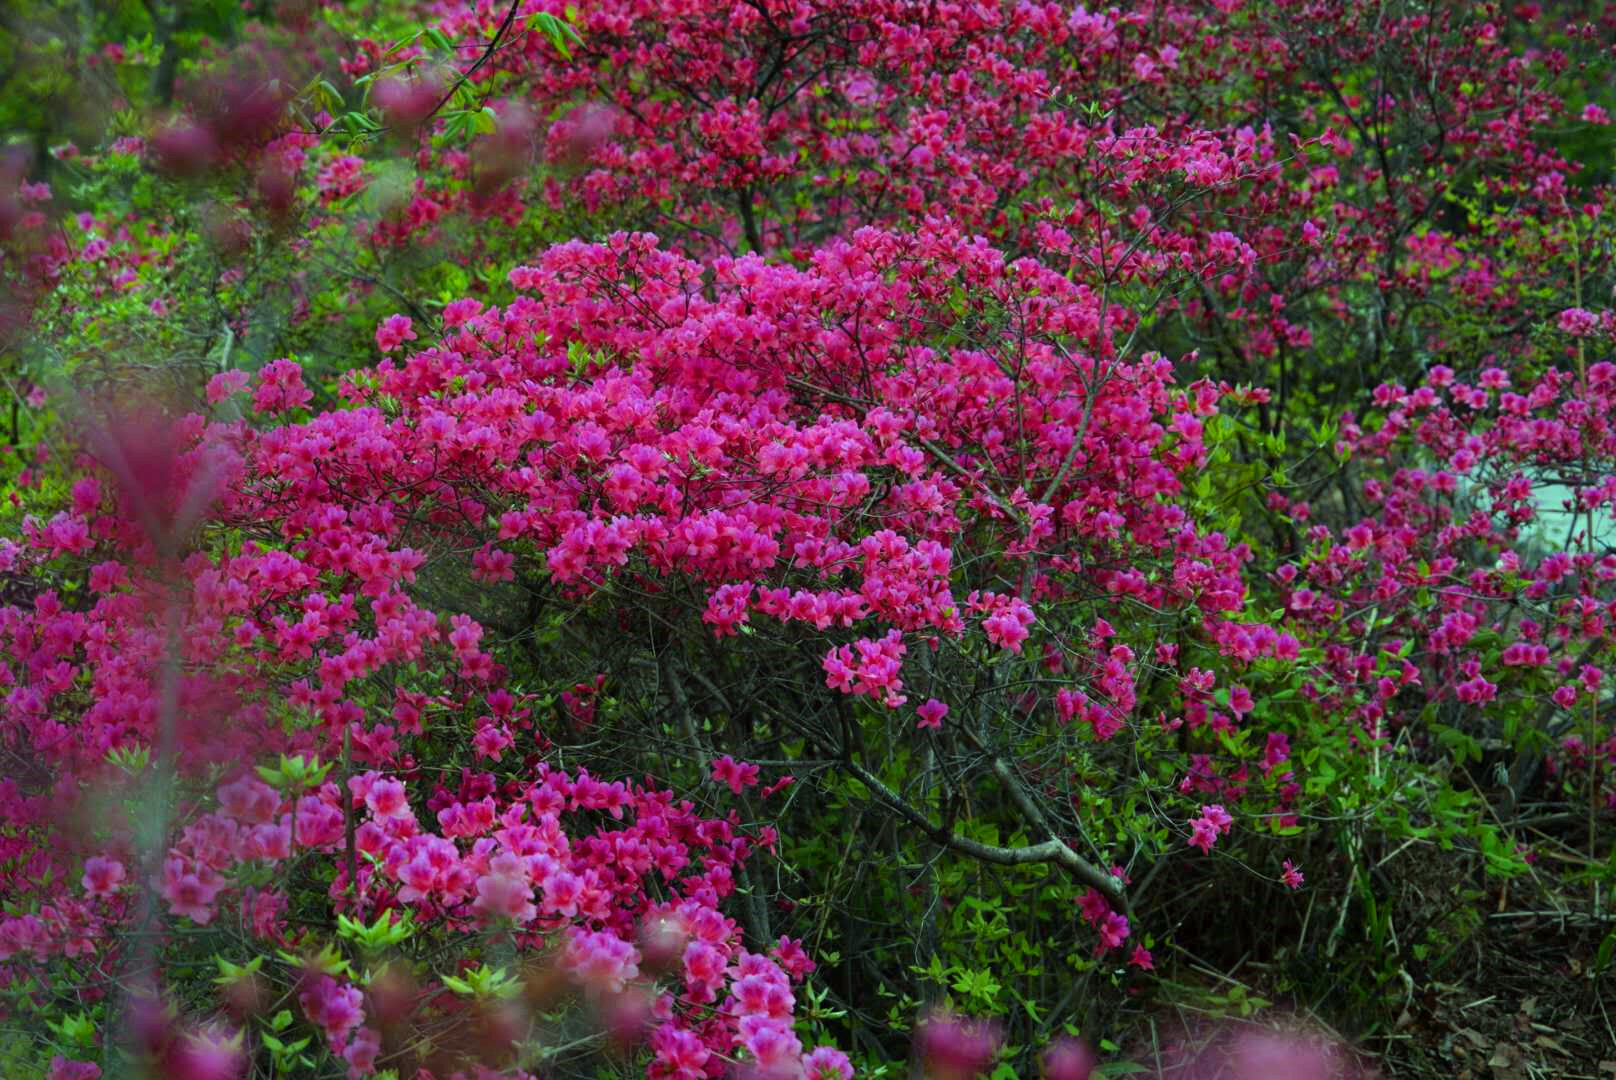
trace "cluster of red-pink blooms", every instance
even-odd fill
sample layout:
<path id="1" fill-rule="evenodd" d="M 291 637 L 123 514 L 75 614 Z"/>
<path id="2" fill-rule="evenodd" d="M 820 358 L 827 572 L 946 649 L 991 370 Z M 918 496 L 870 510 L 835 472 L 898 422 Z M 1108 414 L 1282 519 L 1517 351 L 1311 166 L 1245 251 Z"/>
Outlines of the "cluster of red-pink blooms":
<path id="1" fill-rule="evenodd" d="M 97 790 L 119 791 L 110 755 L 144 746 L 173 754 L 182 790 L 211 771 L 272 753 L 335 756 L 346 734 L 354 762 L 416 775 L 415 742 L 477 702 L 475 754 L 496 759 L 518 734 L 539 744 L 527 700 L 504 689 L 477 622 L 456 614 L 443 625 L 404 594 L 423 556 L 399 543 L 397 504 L 349 498 L 317 474 L 317 463 L 364 467 L 388 433 L 376 427 L 356 444 L 340 433 L 349 414 L 328 413 L 304 425 L 258 430 L 190 417 L 165 430 L 125 418 L 90 440 L 103 457 L 74 487 L 70 507 L 0 548 L 4 568 L 40 584 L 31 604 L 0 609 L 7 656 L 4 734 L 9 745 L 29 745 L 49 785 L 0 785 L 9 894 L 34 898 L 28 912 L 0 917 L 0 947 L 11 973 L 48 973 L 51 958 L 93 957 L 115 964 L 136 893 L 154 887 L 171 917 L 210 926 L 227 910 L 247 938 L 294 946 L 284 890 L 243 885 L 254 869 L 312 856 L 336 866 L 329 899 L 338 911 L 407 907 L 435 928 L 452 933 L 499 925 L 535 942 L 560 935 L 563 967 L 592 994 L 645 993 L 665 1076 L 713 1075 L 740 1048 L 757 1060 L 828 1076 L 845 1074 L 845 1058 L 826 1048 L 805 1056 L 791 1029 L 791 982 L 812 968 L 796 946 L 783 942 L 779 953 L 790 977 L 771 961 L 739 951 L 734 924 L 717 913 L 752 845 L 732 821 L 702 819 L 667 793 L 537 768 L 522 782 L 468 774 L 454 793 L 441 788 L 426 801 L 437 830 L 422 829 L 399 776 L 373 771 L 292 794 L 244 774 L 195 799 L 151 881 L 137 879 L 132 814 L 96 806 Z M 303 987 L 302 1008 L 358 1076 L 370 1073 L 381 1045 L 357 987 L 328 975 Z M 691 938 L 688 983 L 658 997 L 639 975 L 635 929 L 649 918 Z M 174 552 L 173 541 L 198 521 L 185 509 L 212 498 L 224 519 L 279 532 L 284 548 L 247 541 L 231 552 Z M 295 363 L 268 366 L 251 389 L 254 411 L 268 418 L 309 401 Z M 405 666 L 433 662 L 460 681 L 455 695 L 411 690 Z M 64 605 L 52 587 L 77 568 L 89 602 Z M 563 827 L 564 817 L 579 814 L 625 822 L 618 828 Z M 367 680 L 384 670 L 403 676 L 380 704 Z M 218 403 L 248 386 L 222 376 L 208 395 Z M 178 657 L 173 700 L 164 700 L 167 657 Z M 339 440 L 358 455 L 339 464 L 329 454 Z M 677 898 L 653 903 L 651 880 Z M 72 819 L 100 809 L 94 828 Z M 351 827 L 356 858 L 341 857 Z M 420 477 L 441 494 L 449 482 Z M 285 707 L 308 721 L 286 724 Z"/>
<path id="2" fill-rule="evenodd" d="M 531 949 L 560 942 L 559 969 L 592 1002 L 639 1009 L 654 1052 L 651 1076 L 692 1078 L 716 1076 L 739 1049 L 769 1075 L 850 1078 L 846 1057 L 829 1047 L 806 1053 L 793 1032 L 794 985 L 815 967 L 798 944 L 783 937 L 769 958 L 741 948 L 738 927 L 717 908 L 735 889 L 733 869 L 748 857 L 752 845 L 732 820 L 703 819 L 668 793 L 554 771 L 541 764 L 533 781 L 497 787 L 489 774 L 467 775 L 456 793 L 439 788 L 426 809 L 436 808 L 437 831 L 423 829 L 401 780 L 375 771 L 351 778 L 345 794 L 330 782 L 296 799 L 249 775 L 218 787 L 215 807 L 184 827 L 162 866 L 160 892 L 171 914 L 208 926 L 226 909 L 240 913 L 243 933 L 267 945 L 295 948 L 303 938 L 286 923 L 287 894 L 280 889 L 240 888 L 238 872 L 309 855 L 323 855 L 341 866 L 346 814 L 357 815 L 358 880 L 350 891 L 343 867 L 330 889 L 334 904 L 363 912 L 409 909 L 420 923 L 454 933 L 496 927 Z M 87 936 L 118 926 L 133 885 L 115 854 L 86 859 L 79 886 L 86 898 L 66 901 L 83 923 L 72 928 L 80 937 L 61 937 L 62 924 L 33 916 L 7 917 L 0 925 L 8 961 L 56 952 L 115 960 L 119 943 Z M 366 1024 L 367 994 L 343 976 L 310 975 L 298 996 L 302 1011 L 357 1077 L 370 1074 L 383 1043 L 381 1033 Z M 660 981 L 641 972 L 649 950 L 649 966 L 672 975 Z"/>
<path id="3" fill-rule="evenodd" d="M 1175 380 L 1172 361 L 1126 347 L 1143 316 L 1120 291 L 1179 284 L 1151 314 L 1217 332 L 1254 374 L 1303 358 L 1325 326 L 1361 318 L 1347 281 L 1512 321 L 1553 261 L 1504 274 L 1498 258 L 1422 220 L 1455 176 L 1491 169 L 1522 210 L 1507 228 L 1601 218 L 1599 204 L 1571 205 L 1568 164 L 1534 134 L 1564 111 L 1535 73 L 1564 70 L 1564 56 L 1517 57 L 1489 22 L 1476 32 L 1444 11 L 1380 20 L 1372 5 L 1183 5 L 1097 11 L 1052 4 L 863 0 L 752 5 L 593 0 L 572 10 L 583 41 L 565 53 L 525 22 L 473 79 L 498 91 L 496 132 L 470 151 L 421 142 L 446 80 L 428 72 L 379 79 L 371 103 L 414 148 L 422 174 L 391 209 L 354 230 L 375 245 L 431 244 L 451 212 L 523 218 L 521 169 L 536 142 L 558 166 L 531 204 L 644 223 L 685 243 L 630 232 L 549 248 L 509 274 L 514 302 L 465 297 L 443 307 L 441 334 L 395 313 L 374 330 L 383 361 L 344 377 L 345 408 L 304 414 L 316 397 L 291 359 L 213 378 L 201 412 L 162 432 L 112 432 L 60 505 L 0 544 L 0 571 L 28 583 L 25 599 L 0 608 L 0 735 L 38 774 L 0 780 L 0 883 L 31 906 L 0 918 L 0 957 L 23 970 L 108 949 L 137 889 L 156 888 L 169 917 L 214 926 L 228 911 L 251 939 L 293 945 L 284 891 L 242 884 L 246 869 L 317 858 L 335 866 L 329 903 L 360 912 L 401 905 L 447 933 L 497 928 L 558 944 L 562 966 L 589 995 L 647 997 L 655 1077 L 716 1076 L 739 1047 L 758 1067 L 827 1078 L 851 1071 L 833 1049 L 805 1053 L 792 1032 L 793 986 L 812 966 L 794 945 L 751 955 L 717 908 L 757 839 L 648 788 L 544 769 L 538 697 L 506 687 L 498 646 L 470 615 L 425 609 L 411 592 L 432 548 L 459 550 L 479 583 L 543 575 L 580 601 L 621 577 L 652 594 L 678 575 L 700 584 L 700 622 L 721 639 L 768 629 L 812 635 L 828 689 L 892 712 L 916 739 L 959 719 L 916 662 L 945 639 L 1006 662 L 1025 650 L 1065 685 L 1023 709 L 1106 743 L 1139 726 L 1140 670 L 1167 671 L 1175 713 L 1154 718 L 1160 732 L 1236 734 L 1255 710 L 1246 667 L 1321 650 L 1309 698 L 1379 741 L 1432 699 L 1488 709 L 1541 694 L 1567 717 L 1561 760 L 1609 783 L 1616 761 L 1609 720 L 1587 719 L 1606 675 L 1591 656 L 1616 614 L 1616 559 L 1589 550 L 1518 556 L 1542 472 L 1564 471 L 1585 533 L 1616 508 L 1616 369 L 1597 360 L 1530 376 L 1499 366 L 1374 391 L 1372 414 L 1345 417 L 1339 450 L 1367 464 L 1429 459 L 1368 482 L 1362 521 L 1307 529 L 1308 554 L 1274 571 L 1284 613 L 1268 620 L 1247 611 L 1249 550 L 1196 521 L 1184 481 L 1207 464 L 1205 423 L 1224 408 L 1271 405 L 1267 392 Z M 305 193 L 323 214 L 341 214 L 373 180 L 372 162 L 280 124 L 288 101 L 264 82 L 225 81 L 211 106 L 111 147 L 186 180 L 238 166 L 253 177 L 248 205 L 282 221 Z M 1369 23 L 1431 81 L 1475 88 L 1430 109 L 1445 138 L 1415 170 L 1391 176 L 1371 144 L 1377 115 L 1429 107 L 1342 93 L 1302 109 L 1309 135 L 1284 139 L 1259 120 L 1267 86 L 1312 92 L 1301 54 L 1327 37 L 1362 43 Z M 73 280 L 97 297 L 134 289 L 170 257 L 155 226 L 80 215 L 73 231 L 45 230 L 47 190 L 6 174 L 0 241 L 33 229 L 24 275 L 42 289 Z M 1187 844 L 1209 854 L 1248 807 L 1288 825 L 1297 790 L 1287 734 L 1268 730 L 1250 761 L 1192 753 L 1180 781 Z M 119 770 L 107 758 L 139 746 L 171 754 L 188 801 L 147 882 L 126 829 L 84 826 Z M 383 1048 L 359 986 L 328 975 L 302 986 L 302 1011 L 360 1076 Z M 1113 609 L 1195 614 L 1196 653 L 1095 615 L 1083 641 L 1054 640 L 1051 606 L 1099 596 Z M 345 746 L 358 775 L 291 793 L 233 771 L 268 754 L 337 756 Z M 451 734 L 480 768 L 521 762 L 516 781 L 468 771 L 457 790 L 422 791 L 422 756 Z M 505 6 L 441 4 L 433 16 L 452 39 L 492 40 Z M 1544 318 L 1579 351 L 1608 345 L 1613 318 L 1578 305 Z M 683 943 L 677 975 L 653 994 L 640 927 L 662 923 Z M 1104 953 L 1129 940 L 1129 920 L 1093 890 L 1079 904 Z M 759 784 L 759 767 L 721 755 L 710 776 L 737 795 Z M 992 1041 L 966 1031 L 937 1054 L 968 1072 Z M 232 538 L 178 552 L 204 507 Z M 579 725 L 595 717 L 599 679 L 560 695 Z M 1233 85 L 1189 120 L 1176 87 Z M 225 213 L 206 231 L 222 252 L 247 246 Z M 366 41 L 343 70 L 369 72 L 387 53 Z M 1081 1076 L 1080 1050 L 1066 1047 L 1049 1074 Z M 1306 523 L 1310 508 L 1276 494 L 1272 509 Z M 1481 490 L 1488 508 L 1455 515 L 1457 497 Z M 160 317 L 170 301 L 155 284 L 142 299 Z M 541 138 L 534 114 L 564 109 Z"/>
<path id="4" fill-rule="evenodd" d="M 496 790 L 492 778 L 432 797 L 437 831 L 421 829 L 402 781 L 436 730 L 470 721 L 472 754 L 487 761 L 543 746 L 529 697 L 502 688 L 503 669 L 476 620 L 424 610 L 408 590 L 427 557 L 410 543 L 449 538 L 488 576 L 543 569 L 561 588 L 583 596 L 623 574 L 646 586 L 678 572 L 709 588 L 705 619 L 719 636 L 758 616 L 825 632 L 827 685 L 901 709 L 907 643 L 980 635 L 983 649 L 1019 652 L 1037 625 L 1037 607 L 1079 584 L 1169 610 L 1196 604 L 1207 636 L 1236 662 L 1286 653 L 1286 636 L 1243 619 L 1240 568 L 1248 553 L 1197 527 L 1175 495 L 1204 457 L 1199 420 L 1216 412 L 1220 389 L 1204 383 L 1178 391 L 1163 359 L 1118 355 L 1102 325 L 1103 298 L 1030 260 L 1013 261 L 941 224 L 908 237 L 865 229 L 796 270 L 750 257 L 702 266 L 637 235 L 558 247 L 511 279 L 546 302 L 451 303 L 439 341 L 343 378 L 350 408 L 297 417 L 312 398 L 296 363 L 277 360 L 251 380 L 222 374 L 206 394 L 216 410 L 250 394 L 250 421 L 187 415 L 163 433 L 140 425 L 92 439 L 103 464 L 75 486 L 71 506 L 3 547 L 6 568 L 41 584 L 30 605 L 1 608 L 7 738 L 30 745 L 55 782 L 48 796 L 6 786 L 15 882 L 83 879 L 97 903 L 60 888 L 39 913 L 0 920 L 8 957 L 80 950 L 124 911 L 115 837 L 52 843 L 61 805 L 85 804 L 87 779 L 113 775 L 109 752 L 170 744 L 183 776 L 271 753 L 338 756 L 345 738 L 361 776 L 287 796 L 250 776 L 218 788 L 219 809 L 192 815 L 179 830 L 155 881 L 171 915 L 207 925 L 236 894 L 237 869 L 314 854 L 337 860 L 330 900 L 340 906 L 406 905 L 452 929 L 500 923 L 534 934 L 573 926 L 566 962 L 614 991 L 633 976 L 630 927 L 649 913 L 643 881 L 657 875 L 705 911 L 727 896 L 749 845 L 725 822 L 698 823 L 664 794 L 550 772 Z M 979 306 L 1012 309 L 1028 328 L 1021 378 L 1005 375 L 990 341 L 978 349 L 936 350 L 910 328 L 935 324 L 958 286 Z M 1107 739 L 1135 706 L 1130 650 L 1103 620 L 1095 626 L 1094 734 Z M 799 1053 L 778 1002 L 763 1013 L 730 1011 L 728 1028 L 700 1027 L 699 1045 L 727 1054 L 738 1037 L 760 1061 Z M 956 598 L 951 549 L 1014 567 L 1038 552 L 1024 596 L 978 589 Z M 287 898 L 261 888 L 241 897 L 243 932 L 278 941 Z M 211 502 L 211 518 L 253 538 L 183 554 L 170 543 Z M 315 1004 L 336 1050 L 364 1063 L 375 1043 L 337 1007 Z M 558 815 L 585 809 L 634 822 L 584 839 L 563 829 Z M 90 600 L 67 608 L 48 585 L 79 568 Z M 714 775 L 737 791 L 756 782 L 755 767 L 721 759 Z M 1103 949 L 1122 945 L 1127 920 L 1095 913 Z M 388 319 L 377 335 L 386 350 L 411 340 L 409 320 Z M 351 816 L 364 806 L 352 864 L 338 857 Z M 435 664 L 452 690 L 419 688 L 410 672 Z M 669 1062 L 699 1056 L 684 1035 L 664 1034 Z M 177 651 L 175 704 L 163 703 L 161 670 Z M 1091 352 L 1067 353 L 1045 342 L 1075 332 Z M 1021 432 L 1002 426 L 1005 399 L 1020 401 Z M 919 722 L 942 724 L 947 706 L 932 698 Z M 707 961 L 697 997 L 718 991 Z M 686 873 L 698 844 L 707 862 Z"/>
<path id="5" fill-rule="evenodd" d="M 520 32 L 473 79 L 510 94 L 514 114 L 560 114 L 542 138 L 547 159 L 567 165 L 527 193 L 557 212 L 642 224 L 702 255 L 748 248 L 805 258 L 828 239 L 868 225 L 906 229 L 930 213 L 1087 280 L 1162 285 L 1198 277 L 1203 289 L 1164 288 L 1160 307 L 1217 339 L 1255 371 L 1273 362 L 1303 364 L 1316 341 L 1359 318 L 1345 283 L 1362 279 L 1394 294 L 1423 299 L 1442 287 L 1446 304 L 1495 323 L 1531 314 L 1531 284 L 1557 281 L 1550 259 L 1531 257 L 1504 275 L 1495 250 L 1430 225 L 1432 207 L 1479 175 L 1516 201 L 1505 231 L 1533 229 L 1571 217 L 1575 166 L 1540 134 L 1555 123 L 1609 123 L 1597 106 L 1574 115 L 1557 83 L 1576 67 L 1575 48 L 1519 48 L 1510 24 L 1557 25 L 1556 12 L 1489 4 L 1460 10 L 1388 12 L 1373 2 L 1159 3 L 1127 8 L 953 0 L 919 9 L 896 0 L 796 0 L 752 6 L 699 0 L 671 13 L 652 0 L 523 5 L 572 18 L 582 41 L 560 49 L 536 28 Z M 1357 65 L 1406 68 L 1409 87 L 1466 87 L 1464 93 L 1368 92 L 1320 74 Z M 440 24 L 449 36 L 485 41 L 501 23 L 500 5 L 447 5 Z M 1599 30 L 1571 21 L 1566 36 L 1596 50 Z M 1382 143 L 1394 138 L 1416 146 L 1404 161 Z"/>
<path id="6" fill-rule="evenodd" d="M 1616 366 L 1600 359 L 1580 370 L 1552 369 L 1525 379 L 1494 367 L 1465 380 L 1440 364 L 1413 390 L 1390 384 L 1376 389 L 1374 414 L 1344 422 L 1341 449 L 1367 465 L 1405 462 L 1410 446 L 1428 463 L 1372 472 L 1361 494 L 1371 513 L 1344 530 L 1311 525 L 1307 537 L 1315 549 L 1305 560 L 1277 568 L 1290 626 L 1323 644 L 1324 666 L 1308 692 L 1324 705 L 1354 718 L 1368 743 L 1393 737 L 1431 701 L 1548 711 L 1538 723 L 1559 734 L 1562 756 L 1601 786 L 1604 805 L 1616 807 L 1616 733 L 1596 708 L 1605 672 L 1593 659 L 1616 616 L 1616 558 L 1596 547 L 1616 511 Z M 1535 552 L 1520 542 L 1546 515 L 1554 532 Z"/>
<path id="7" fill-rule="evenodd" d="M 1170 159 L 1201 186 L 1229 178 L 1265 137 L 1256 130 L 1237 140 L 1237 124 L 1261 117 L 1261 103 L 1236 96 L 1220 103 L 1231 125 L 1227 131 L 1202 131 L 1166 104 L 1178 87 L 1228 81 L 1285 86 L 1305 73 L 1299 51 L 1331 33 L 1347 48 L 1371 25 L 1383 43 L 1425 41 L 1408 59 L 1413 65 L 1491 71 L 1472 98 L 1454 100 L 1456 126 L 1472 113 L 1502 114 L 1468 149 L 1475 157 L 1504 156 L 1530 136 L 1532 123 L 1562 107 L 1497 33 L 1447 35 L 1459 22 L 1449 14 L 1375 16 L 1371 5 L 1348 3 L 1324 13 L 1291 0 L 1270 6 L 1164 3 L 1141 9 L 1087 10 L 1084 6 L 951 0 L 923 18 L 894 0 L 825 4 L 806 0 L 739 10 L 721 3 L 689 3 L 674 15 L 648 0 L 596 0 L 571 7 L 583 43 L 564 52 L 530 30 L 482 78 L 512 77 L 542 101 L 595 97 L 612 110 L 611 141 L 592 157 L 593 171 L 565 190 L 568 198 L 677 200 L 691 208 L 733 206 L 735 193 L 797 187 L 813 193 L 810 207 L 779 226 L 793 239 L 836 214 L 916 214 L 936 205 L 974 209 L 970 227 L 992 232 L 1012 224 L 1024 205 L 1055 205 L 1064 186 L 1088 179 L 1059 169 L 1076 159 L 1123 185 Z M 1317 118 L 1333 153 L 1350 154 L 1353 110 L 1376 104 L 1349 96 Z M 451 36 L 486 39 L 504 13 L 496 7 L 447 11 L 442 26 Z M 1157 124 L 1119 124 L 1118 111 L 1162 118 Z M 587 121 L 578 116 L 553 137 L 559 144 Z"/>
<path id="8" fill-rule="evenodd" d="M 794 0 L 751 7 L 701 0 L 672 13 L 650 0 L 600 0 L 568 5 L 534 0 L 517 5 L 450 3 L 422 5 L 420 16 L 466 50 L 438 57 L 422 41 L 344 43 L 343 74 L 376 79 L 366 92 L 394 153 L 411 155 L 418 175 L 382 212 L 361 211 L 351 199 L 377 179 L 376 162 L 288 122 L 291 72 L 314 61 L 313 38 L 299 30 L 281 58 L 242 51 L 182 93 L 182 115 L 120 145 L 179 177 L 243 169 L 253 193 L 240 204 L 282 218 L 310 186 L 323 221 L 342 214 L 367 244 L 435 246 L 458 215 L 522 222 L 537 207 L 612 227 L 649 226 L 703 255 L 745 247 L 800 256 L 863 225 L 903 228 L 939 212 L 968 231 L 1096 281 L 1162 283 L 1197 276 L 1207 288 L 1168 292 L 1162 307 L 1220 335 L 1253 366 L 1306 350 L 1333 323 L 1357 318 L 1342 283 L 1363 277 L 1394 293 L 1425 298 L 1447 276 L 1449 303 L 1500 320 L 1528 311 L 1532 286 L 1555 272 L 1546 259 L 1501 275 L 1497 255 L 1430 224 L 1430 208 L 1467 177 L 1481 174 L 1516 201 L 1510 231 L 1569 217 L 1575 169 L 1540 133 L 1555 123 L 1608 124 L 1598 105 L 1573 113 L 1559 83 L 1576 62 L 1563 48 L 1518 49 L 1508 24 L 1553 15 L 1534 6 L 1389 13 L 1373 2 L 1159 3 L 1124 10 L 1044 3 L 953 0 L 921 10 L 895 0 Z M 495 130 L 469 145 L 429 140 L 456 63 L 492 105 Z M 1465 93 L 1374 95 L 1317 79 L 1311 56 L 1331 57 L 1342 70 L 1395 56 L 1414 86 L 1466 87 Z M 1425 136 L 1411 166 L 1393 169 L 1374 136 L 1384 118 Z M 100 260 L 106 244 L 85 233 L 78 253 L 64 237 L 50 238 L 50 276 Z M 581 40 L 559 48 L 531 18 L 542 12 L 570 20 Z M 0 222 L 22 219 L 34 194 L 13 195 L 3 177 Z M 1286 100 L 1290 132 L 1272 129 L 1273 102 Z M 526 166 L 536 157 L 560 166 L 530 181 Z M 475 42 L 501 46 L 473 68 Z M 225 213 L 226 233 L 246 222 Z"/>

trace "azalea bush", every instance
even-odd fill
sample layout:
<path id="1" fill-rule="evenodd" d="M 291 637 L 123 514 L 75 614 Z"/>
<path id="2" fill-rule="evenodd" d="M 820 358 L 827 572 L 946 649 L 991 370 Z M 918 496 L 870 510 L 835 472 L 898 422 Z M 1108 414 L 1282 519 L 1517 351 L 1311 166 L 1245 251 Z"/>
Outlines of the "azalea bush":
<path id="1" fill-rule="evenodd" d="M 0 42 L 31 102 L 96 89 L 102 108 L 0 105 L 0 370 L 8 393 L 0 516 L 0 991 L 7 1076 L 782 1076 L 1174 1074 L 1355 1075 L 1347 1049 L 1291 1026 L 1186 1028 L 1164 1047 L 1153 1023 L 1166 1010 L 1260 1020 L 1281 994 L 1383 1053 L 1425 984 L 1457 979 L 1484 907 L 1590 911 L 1568 943 L 1572 977 L 1609 971 L 1616 734 L 1606 696 L 1616 500 L 1608 79 L 1616 28 L 1552 7 L 1175 3 L 1091 12 L 1078 5 L 839 2 L 150 6 L 84 16 L 45 0 Z M 1218 976 L 1255 958 L 1261 986 Z"/>

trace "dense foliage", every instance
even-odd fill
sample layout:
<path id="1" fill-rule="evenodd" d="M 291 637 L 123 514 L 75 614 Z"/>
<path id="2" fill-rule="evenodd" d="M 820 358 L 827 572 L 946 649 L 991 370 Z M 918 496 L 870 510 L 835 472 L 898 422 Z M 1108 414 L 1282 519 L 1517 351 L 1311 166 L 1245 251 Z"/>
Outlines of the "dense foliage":
<path id="1" fill-rule="evenodd" d="M 1571 1014 L 1596 1016 L 1616 957 L 1616 707 L 1605 702 L 1616 646 L 1616 280 L 1610 85 L 1616 21 L 1570 5 L 1184 0 L 1109 8 L 1009 0 L 643 0 L 73 4 L 30 0 L 0 22 L 0 371 L 9 401 L 0 434 L 0 1071 L 9 1077 L 894 1076 L 1359 1076 L 1366 1067 L 1455 1070 L 1442 988 L 1464 982 L 1498 919 L 1557 917 L 1554 975 Z M 1555 1047 L 1554 1067 L 1616 1055 L 1609 1021 Z M 1184 1016 L 1265 1020 L 1280 995 L 1310 1020 L 1208 1029 Z M 1526 1068 L 1500 1041 L 1492 1068 Z"/>

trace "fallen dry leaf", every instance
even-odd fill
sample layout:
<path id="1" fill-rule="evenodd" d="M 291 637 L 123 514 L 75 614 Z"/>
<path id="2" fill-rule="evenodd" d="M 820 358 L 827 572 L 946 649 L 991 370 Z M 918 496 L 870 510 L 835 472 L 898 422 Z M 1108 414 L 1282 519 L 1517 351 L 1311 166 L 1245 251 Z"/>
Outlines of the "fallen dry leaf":
<path id="1" fill-rule="evenodd" d="M 1487 1063 L 1492 1070 L 1495 1080 L 1525 1080 L 1525 1072 L 1523 1066 L 1523 1056 L 1520 1050 L 1513 1045 L 1500 1043 Z"/>

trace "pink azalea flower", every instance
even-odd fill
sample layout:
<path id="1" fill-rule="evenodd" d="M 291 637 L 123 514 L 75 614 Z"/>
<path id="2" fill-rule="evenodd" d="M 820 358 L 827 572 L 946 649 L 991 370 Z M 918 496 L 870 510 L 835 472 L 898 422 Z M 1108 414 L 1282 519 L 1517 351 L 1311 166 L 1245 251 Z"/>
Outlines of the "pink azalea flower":
<path id="1" fill-rule="evenodd" d="M 378 348 L 384 353 L 395 351 L 407 341 L 416 340 L 418 335 L 412 330 L 413 323 L 410 318 L 401 314 L 394 314 L 385 319 L 377 328 L 375 337 Z"/>
<path id="2" fill-rule="evenodd" d="M 1292 890 L 1299 890 L 1304 882 L 1304 876 L 1301 870 L 1295 866 L 1291 860 L 1287 859 L 1283 863 L 1282 872 L 1280 880 Z"/>
<path id="3" fill-rule="evenodd" d="M 119 860 L 98 856 L 91 856 L 86 862 L 81 884 L 84 889 L 91 897 L 106 898 L 117 892 L 125 878 L 125 868 Z"/>
<path id="4" fill-rule="evenodd" d="M 941 729 L 943 719 L 949 714 L 949 706 L 935 699 L 929 699 L 917 709 L 919 719 L 916 726 L 921 729 Z"/>
<path id="5" fill-rule="evenodd" d="M 725 755 L 712 762 L 712 776 L 714 780 L 727 785 L 738 796 L 745 788 L 758 785 L 759 769 L 757 765 L 736 762 L 730 755 Z"/>
<path id="6" fill-rule="evenodd" d="M 229 370 L 213 376 L 206 387 L 206 399 L 209 404 L 216 404 L 245 389 L 250 380 L 249 373 L 239 370 Z"/>

